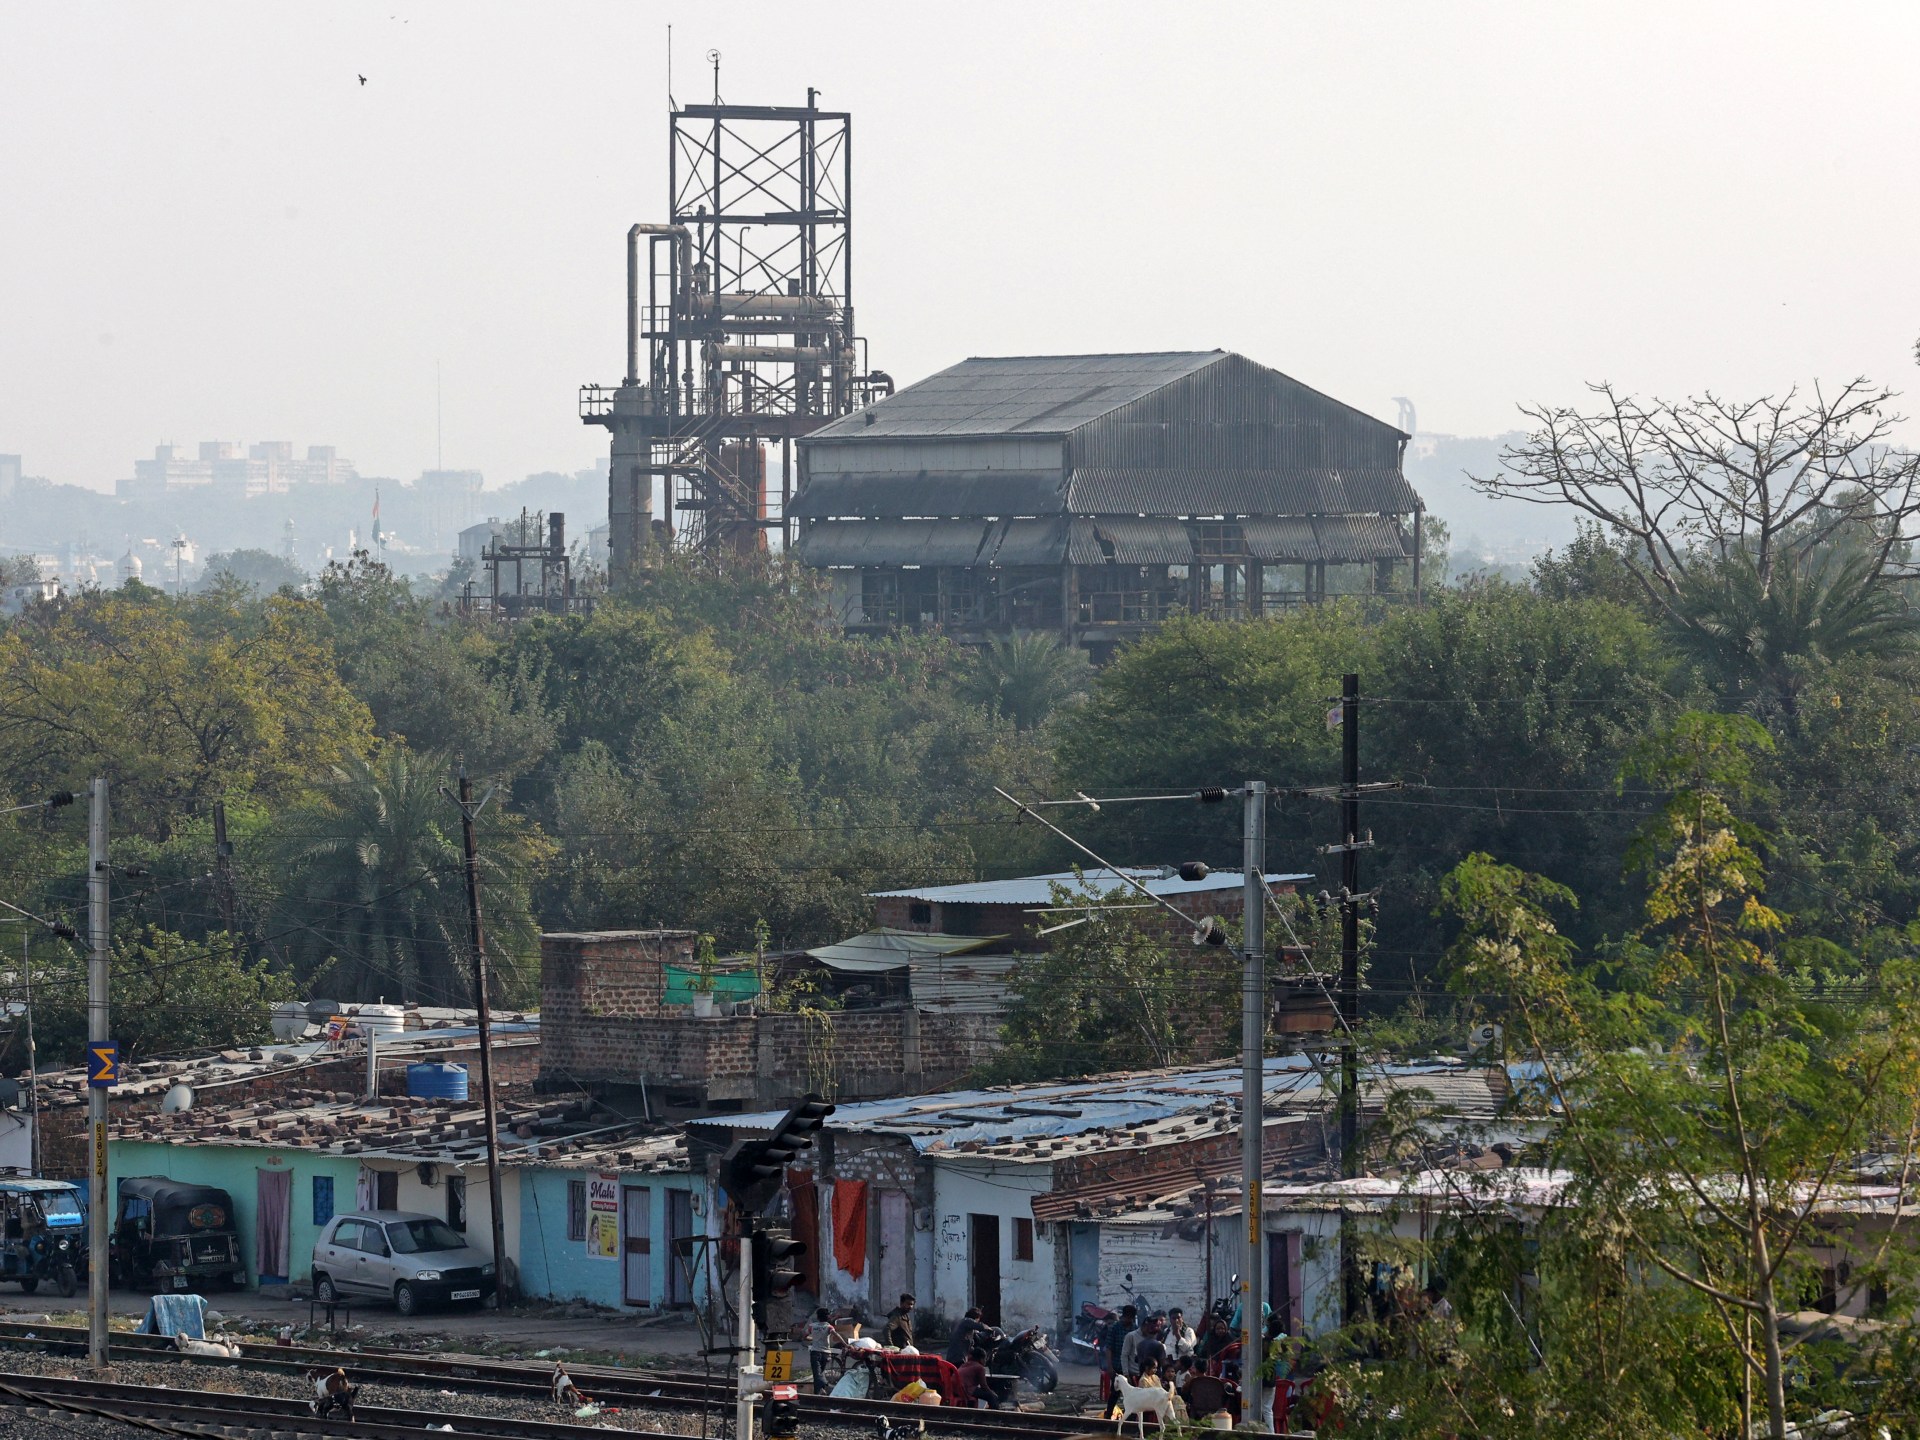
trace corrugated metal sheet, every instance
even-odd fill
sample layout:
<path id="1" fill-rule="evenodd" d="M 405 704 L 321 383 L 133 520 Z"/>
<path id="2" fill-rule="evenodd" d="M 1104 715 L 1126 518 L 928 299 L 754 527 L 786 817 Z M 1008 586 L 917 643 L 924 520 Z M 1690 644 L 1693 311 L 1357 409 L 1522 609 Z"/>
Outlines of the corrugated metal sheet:
<path id="1" fill-rule="evenodd" d="M 788 513 L 802 519 L 837 517 L 897 517 L 911 515 L 976 516 L 1046 516 L 1065 512 L 1064 477 L 1060 470 L 917 471 L 886 474 L 810 471 L 806 483 L 794 498 Z"/>
<path id="2" fill-rule="evenodd" d="M 994 527 L 982 552 L 982 562 L 1003 566 L 1050 566 L 1064 563 L 1068 555 L 1068 523 L 1063 516 L 1046 519 L 1015 519 L 998 522 Z"/>
<path id="3" fill-rule="evenodd" d="M 1109 563 L 1131 565 L 1188 564 L 1194 559 L 1193 543 L 1185 524 L 1175 519 L 1100 516 L 1074 519 L 1073 559 L 1078 564 Z"/>
<path id="4" fill-rule="evenodd" d="M 1314 521 L 1323 558 L 1331 562 L 1355 562 L 1406 558 L 1408 543 L 1394 519 L 1383 515 L 1321 516 Z"/>
<path id="5" fill-rule="evenodd" d="M 987 527 L 979 520 L 878 520 L 844 521 L 829 520 L 809 523 L 796 535 L 795 552 L 809 564 L 817 566 L 887 566 L 891 565 L 968 566 L 976 562 Z"/>
<path id="6" fill-rule="evenodd" d="M 1084 466 L 1074 469 L 1067 487 L 1067 507 L 1074 514 L 1219 515 L 1303 515 L 1377 512 L 1410 513 L 1418 507 L 1418 497 L 1399 471 L 1310 469 L 1226 470 Z"/>
<path id="7" fill-rule="evenodd" d="M 1257 560 L 1273 562 L 1312 562 L 1322 558 L 1321 546 L 1312 521 L 1305 517 L 1250 517 L 1241 522 L 1248 553 Z"/>
<path id="8" fill-rule="evenodd" d="M 1053 885 L 1058 884 L 1077 894 L 1082 890 L 1080 879 L 1072 871 L 1000 880 L 869 893 L 868 898 L 902 898 L 940 903 L 1043 906 L 1052 903 Z M 1193 883 L 1165 875 L 1158 869 L 1129 868 L 1124 873 L 1141 883 L 1153 895 L 1172 898 L 1241 887 L 1242 881 L 1238 874 L 1214 874 Z M 1085 872 L 1085 893 L 1100 894 L 1124 885 L 1118 871 L 1090 869 Z M 1304 874 L 1271 874 L 1268 883 L 1292 883 L 1312 877 Z"/>
<path id="9" fill-rule="evenodd" d="M 1005 1010 L 1009 1004 L 1008 975 L 1023 957 L 1006 953 L 986 954 L 971 951 L 915 957 L 910 976 L 911 997 L 916 1007 L 927 1012 L 996 1014 Z"/>
<path id="10" fill-rule="evenodd" d="M 1221 359 L 1225 351 L 1028 357 L 973 357 L 906 388 L 891 397 L 823 428 L 810 438 L 826 441 L 900 436 L 985 435 L 1014 433 L 1061 434 Z"/>

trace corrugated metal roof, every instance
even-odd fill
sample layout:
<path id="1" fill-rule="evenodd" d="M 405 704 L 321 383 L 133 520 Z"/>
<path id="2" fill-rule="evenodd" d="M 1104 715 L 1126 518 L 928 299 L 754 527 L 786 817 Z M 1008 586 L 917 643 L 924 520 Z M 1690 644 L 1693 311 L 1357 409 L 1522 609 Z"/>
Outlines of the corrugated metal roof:
<path id="1" fill-rule="evenodd" d="M 1065 563 L 1069 552 L 1068 523 L 1063 517 L 1046 519 L 1014 519 L 997 522 L 981 552 L 981 563 L 1002 566 L 1049 566 Z"/>
<path id="2" fill-rule="evenodd" d="M 795 551 L 807 563 L 815 566 L 900 565 L 969 566 L 975 564 L 988 526 L 980 520 L 829 520 L 810 523 L 796 536 Z"/>
<path id="3" fill-rule="evenodd" d="M 1407 554 L 1407 543 L 1394 519 L 1383 515 L 1321 516 L 1314 521 L 1323 559 L 1333 562 L 1357 562 L 1388 559 L 1404 559 Z"/>
<path id="4" fill-rule="evenodd" d="M 1282 562 L 1312 562 L 1322 558 L 1320 544 L 1311 519 L 1304 517 L 1250 517 L 1241 522 L 1248 554 L 1261 561 Z"/>
<path id="5" fill-rule="evenodd" d="M 1062 471 L 979 470 L 973 471 L 846 473 L 810 471 L 803 489 L 794 498 L 788 513 L 799 520 L 838 517 L 883 517 L 917 514 L 965 516 L 1047 515 L 1064 513 Z"/>
<path id="6" fill-rule="evenodd" d="M 1414 490 L 1396 469 L 1205 470 L 1174 467 L 1127 468 L 1084 466 L 1074 469 L 1067 487 L 1066 506 L 1073 514 L 1202 515 L 1335 515 L 1370 512 L 1411 513 L 1420 506 Z"/>
<path id="7" fill-rule="evenodd" d="M 1014 954 L 967 951 L 917 958 L 910 972 L 910 994 L 916 1008 L 927 1012 L 993 1014 L 1004 1012 L 1009 1004 L 1008 977 L 1023 957 Z"/>
<path id="8" fill-rule="evenodd" d="M 1117 871 L 1090 868 L 1082 877 L 1071 871 L 1001 880 L 868 893 L 870 898 L 901 898 L 940 903 L 1044 906 L 1051 903 L 1055 883 L 1071 890 L 1101 895 L 1115 888 L 1126 888 Z M 1150 894 L 1167 898 L 1239 888 L 1243 882 L 1240 874 L 1216 873 L 1201 881 L 1187 882 L 1158 868 L 1128 867 L 1124 873 L 1144 885 Z M 1267 876 L 1269 883 L 1291 883 L 1311 878 L 1308 874 L 1275 874 Z"/>
<path id="9" fill-rule="evenodd" d="M 1098 516 L 1089 518 L 1075 517 L 1073 555 L 1076 564 L 1112 563 L 1130 565 L 1187 564 L 1195 558 L 1191 537 L 1184 523 L 1176 519 Z"/>
<path id="10" fill-rule="evenodd" d="M 1063 434 L 1221 359 L 1225 351 L 971 358 L 903 389 L 889 398 L 816 431 L 809 439 L 820 440 L 946 435 Z"/>
<path id="11" fill-rule="evenodd" d="M 1230 1115 L 1240 1093 L 1242 1073 L 1238 1065 L 1195 1067 L 1121 1074 L 1088 1081 L 1027 1085 L 841 1104 L 827 1124 L 837 1133 L 895 1135 L 919 1150 L 968 1159 L 1044 1163 L 1073 1154 L 1190 1137 L 1209 1129 L 1227 1133 L 1238 1126 Z M 1478 1109 L 1490 1113 L 1492 1104 L 1484 1070 L 1447 1057 L 1369 1067 L 1369 1089 L 1362 1100 L 1373 1105 L 1388 1087 L 1426 1089 L 1456 1088 L 1479 1097 Z M 1332 1093 L 1320 1075 L 1319 1058 L 1296 1054 L 1265 1059 L 1262 1111 L 1273 1119 L 1323 1106 Z M 685 1123 L 755 1133 L 772 1130 L 784 1111 L 702 1117 Z"/>

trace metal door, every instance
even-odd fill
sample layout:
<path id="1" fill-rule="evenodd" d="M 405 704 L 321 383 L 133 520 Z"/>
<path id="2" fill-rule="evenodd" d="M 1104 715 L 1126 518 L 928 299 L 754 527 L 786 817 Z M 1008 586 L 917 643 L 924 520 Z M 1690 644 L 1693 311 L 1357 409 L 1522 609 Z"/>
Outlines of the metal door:
<path id="1" fill-rule="evenodd" d="M 342 1221 L 326 1242 L 317 1247 L 317 1267 L 332 1277 L 336 1291 L 343 1294 L 351 1293 L 355 1288 L 353 1272 L 356 1261 L 356 1250 L 345 1242 L 355 1240 L 359 1230 L 359 1221 Z"/>
<path id="2" fill-rule="evenodd" d="M 648 1187 L 622 1187 L 622 1261 L 624 1272 L 624 1298 L 626 1304 L 636 1306 L 652 1305 L 651 1249 L 650 1244 L 651 1195 Z"/>
<path id="3" fill-rule="evenodd" d="M 384 1227 L 377 1223 L 368 1222 L 362 1226 L 363 1246 L 361 1274 L 364 1288 L 370 1293 L 383 1296 L 391 1293 L 394 1283 L 391 1253 Z"/>
<path id="4" fill-rule="evenodd" d="M 675 1243 L 694 1236 L 691 1192 L 683 1189 L 670 1189 L 665 1192 L 665 1237 L 667 1248 L 667 1305 L 691 1305 L 693 1301 L 690 1267 Z M 817 1237 L 803 1237 L 809 1245 L 818 1245 Z M 688 1253 L 695 1255 L 699 1253 L 697 1249 Z"/>
<path id="5" fill-rule="evenodd" d="M 877 1191 L 877 1263 L 875 1272 L 879 1293 L 873 1297 L 874 1308 L 881 1313 L 890 1310 L 897 1304 L 900 1295 L 912 1289 L 912 1231 L 910 1198 L 903 1192 L 895 1190 Z"/>

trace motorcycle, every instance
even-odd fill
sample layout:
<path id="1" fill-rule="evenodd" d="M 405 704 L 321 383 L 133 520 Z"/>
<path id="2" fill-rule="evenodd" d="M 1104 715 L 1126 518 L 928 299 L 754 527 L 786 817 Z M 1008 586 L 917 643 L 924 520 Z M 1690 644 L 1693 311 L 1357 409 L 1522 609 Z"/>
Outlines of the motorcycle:
<path id="1" fill-rule="evenodd" d="M 1068 1341 L 1098 1357 L 1102 1350 L 1102 1339 L 1107 1325 L 1113 1317 L 1114 1312 L 1091 1301 L 1083 1302 L 1079 1315 L 1075 1317 Z"/>
<path id="2" fill-rule="evenodd" d="M 987 1364 L 991 1378 L 988 1386 L 994 1408 L 1015 1408 L 1017 1384 L 1022 1380 L 1038 1394 L 1050 1394 L 1059 1383 L 1057 1362 L 1047 1343 L 1047 1336 L 1036 1326 L 1009 1336 L 995 1330 Z"/>

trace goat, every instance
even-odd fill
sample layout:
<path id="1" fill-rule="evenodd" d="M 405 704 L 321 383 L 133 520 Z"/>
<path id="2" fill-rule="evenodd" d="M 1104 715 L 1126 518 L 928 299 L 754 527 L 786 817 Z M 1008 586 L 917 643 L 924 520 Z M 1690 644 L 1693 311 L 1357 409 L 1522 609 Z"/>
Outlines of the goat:
<path id="1" fill-rule="evenodd" d="M 354 1407 L 359 1388 L 351 1385 L 343 1369 L 336 1368 L 330 1371 L 315 1369 L 308 1372 L 308 1378 L 314 1389 L 314 1398 L 308 1402 L 315 1418 L 323 1418 L 338 1411 L 349 1424 L 354 1421 Z"/>
<path id="2" fill-rule="evenodd" d="M 550 1391 L 552 1399 L 557 1403 L 572 1408 L 588 1403 L 587 1399 L 582 1393 L 562 1363 L 556 1362 L 550 1382 Z"/>
<path id="3" fill-rule="evenodd" d="M 239 1344 L 218 1335 L 211 1339 L 195 1339 L 176 1332 L 173 1339 L 176 1350 L 184 1354 L 225 1358 L 239 1358 L 242 1352 Z"/>
<path id="4" fill-rule="evenodd" d="M 1121 1407 L 1121 1412 L 1116 1419 L 1116 1434 L 1123 1433 L 1125 1421 L 1129 1418 L 1135 1419 L 1140 1440 L 1144 1440 L 1144 1413 L 1149 1410 L 1155 1413 L 1159 1431 L 1165 1432 L 1171 1391 L 1161 1386 L 1133 1385 L 1122 1375 L 1116 1374 L 1113 1381 L 1115 1396 Z"/>

